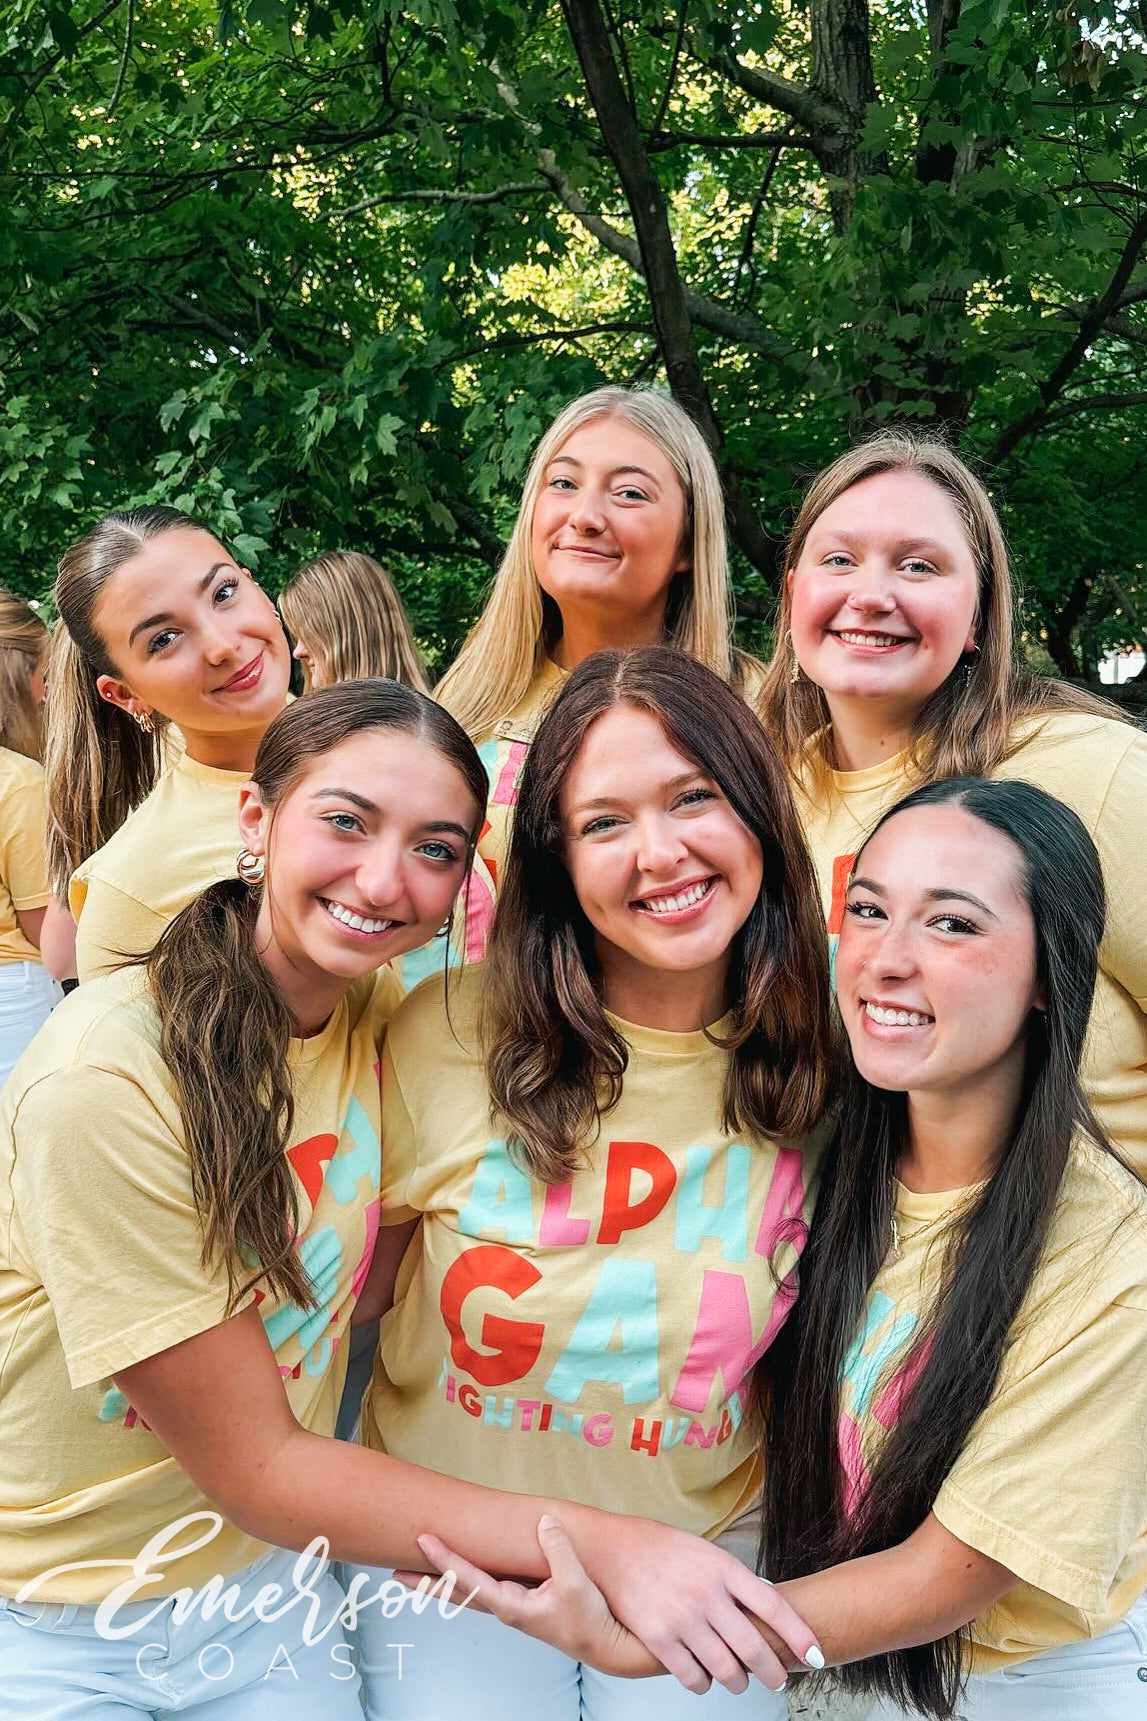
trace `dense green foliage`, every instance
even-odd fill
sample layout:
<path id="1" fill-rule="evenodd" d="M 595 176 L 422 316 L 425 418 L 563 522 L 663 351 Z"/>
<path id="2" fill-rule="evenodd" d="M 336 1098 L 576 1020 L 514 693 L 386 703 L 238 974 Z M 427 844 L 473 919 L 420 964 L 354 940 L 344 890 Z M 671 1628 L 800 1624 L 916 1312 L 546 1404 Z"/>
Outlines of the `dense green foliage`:
<path id="1" fill-rule="evenodd" d="M 1147 263 L 1147 5 L 952 0 L 675 0 L 675 10 L 642 2 L 388 0 L 11 0 L 0 33 L 0 378 L 0 581 L 43 594 L 61 546 L 106 508 L 146 496 L 195 508 L 275 585 L 307 554 L 340 542 L 371 550 L 393 565 L 430 654 L 443 661 L 473 613 L 508 525 L 530 445 L 560 403 L 600 381 L 668 382 L 705 424 L 733 495 L 740 603 L 748 640 L 768 622 L 776 552 L 799 482 L 863 427 L 895 416 L 945 424 L 980 461 L 1007 514 L 1033 627 L 1063 671 L 1090 670 L 1099 646 L 1147 636 L 1143 522 L 1147 515 Z"/>

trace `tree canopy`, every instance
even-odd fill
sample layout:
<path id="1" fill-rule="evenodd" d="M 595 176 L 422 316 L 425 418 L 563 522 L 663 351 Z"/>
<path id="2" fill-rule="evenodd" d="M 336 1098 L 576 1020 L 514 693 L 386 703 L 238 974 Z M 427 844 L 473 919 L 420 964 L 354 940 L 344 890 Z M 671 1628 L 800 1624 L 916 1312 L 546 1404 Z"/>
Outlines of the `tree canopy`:
<path id="1" fill-rule="evenodd" d="M 60 548 L 104 510 L 146 497 L 196 510 L 275 585 L 308 554 L 343 543 L 370 550 L 393 567 L 429 654 L 444 664 L 473 616 L 511 520 L 531 444 L 565 400 L 604 381 L 667 386 L 697 419 L 719 459 L 728 495 L 743 638 L 759 645 L 772 612 L 779 545 L 802 481 L 860 431 L 895 419 L 944 428 L 978 464 L 1002 507 L 1024 583 L 1030 646 L 1068 674 L 1091 674 L 1102 647 L 1147 640 L 1143 521 L 1147 516 L 1147 0 L 1101 5 L 965 0 L 490 0 L 13 0 L 0 33 L 0 379 L 0 580 L 32 596 L 47 591 Z"/>

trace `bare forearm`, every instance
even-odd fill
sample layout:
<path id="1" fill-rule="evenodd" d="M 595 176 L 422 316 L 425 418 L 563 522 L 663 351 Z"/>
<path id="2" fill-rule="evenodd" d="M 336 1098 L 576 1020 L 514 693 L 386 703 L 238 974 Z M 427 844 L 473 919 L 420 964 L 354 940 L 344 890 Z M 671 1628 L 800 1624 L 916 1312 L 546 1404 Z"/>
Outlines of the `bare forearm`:
<path id="1" fill-rule="evenodd" d="M 625 1521 L 588 1507 L 480 1487 L 359 1447 L 298 1430 L 287 1437 L 255 1476 L 244 1476 L 234 1498 L 216 1500 L 223 1513 L 259 1539 L 290 1548 L 303 1548 L 316 1537 L 325 1537 L 334 1558 L 363 1564 L 428 1569 L 415 1537 L 425 1533 L 438 1535 L 470 1560 L 531 1580 L 547 1576 L 537 1539 L 537 1520 L 546 1511 L 559 1513 L 588 1571 L 598 1568 L 603 1537 L 620 1530 Z"/>
<path id="2" fill-rule="evenodd" d="M 931 1515 L 914 1535 L 890 1549 L 836 1565 L 821 1572 L 780 1584 L 778 1589 L 814 1631 L 829 1665 L 837 1665 L 946 1637 L 990 1606 L 1017 1581 L 1012 1573 L 951 1536 Z M 765 1634 L 776 1653 L 791 1667 L 797 1664 L 766 1629 Z"/>

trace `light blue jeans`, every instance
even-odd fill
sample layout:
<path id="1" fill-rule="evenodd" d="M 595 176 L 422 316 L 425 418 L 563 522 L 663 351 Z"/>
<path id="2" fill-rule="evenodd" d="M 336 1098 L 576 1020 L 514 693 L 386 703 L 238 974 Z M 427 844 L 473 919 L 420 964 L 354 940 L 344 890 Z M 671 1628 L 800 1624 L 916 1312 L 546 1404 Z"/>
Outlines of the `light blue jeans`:
<path id="1" fill-rule="evenodd" d="M 2 1088 L 14 1065 L 62 995 L 62 990 L 39 961 L 23 960 L 0 962 L 0 1088 Z"/>
<path id="2" fill-rule="evenodd" d="M 1147 1721 L 1147 1595 L 1143 1596 L 1121 1623 L 1103 1635 L 1039 1654 L 1006 1670 L 969 1679 L 959 1721 Z M 865 1721 L 905 1721 L 905 1711 L 882 1703 L 870 1711 Z"/>
<path id="3" fill-rule="evenodd" d="M 172 1597 L 156 1612 L 157 1600 L 129 1603 L 115 1612 L 115 1627 L 133 1625 L 131 1634 L 114 1641 L 96 1631 L 95 1606 L 14 1601 L 0 1596 L 0 1713 L 5 1721 L 163 1721 L 170 1717 L 193 1721 L 362 1721 L 360 1689 L 341 1624 L 314 1643 L 306 1642 L 309 1604 L 301 1600 L 278 1621 L 249 1614 L 233 1623 L 223 1614 L 193 1605 L 182 1620 L 174 1615 Z M 266 1586 L 280 1585 L 285 1600 L 296 1593 L 291 1577 L 298 1554 L 274 1550 L 225 1582 L 239 1589 L 237 1612 Z M 345 1597 L 332 1573 L 311 1580 L 319 1628 L 337 1616 Z"/>

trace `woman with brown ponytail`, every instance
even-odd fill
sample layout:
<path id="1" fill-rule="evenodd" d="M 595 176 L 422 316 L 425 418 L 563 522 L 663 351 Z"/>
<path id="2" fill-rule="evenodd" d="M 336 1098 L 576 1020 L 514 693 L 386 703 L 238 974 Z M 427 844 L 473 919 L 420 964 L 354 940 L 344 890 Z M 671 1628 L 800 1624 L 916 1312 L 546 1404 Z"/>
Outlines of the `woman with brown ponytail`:
<path id="1" fill-rule="evenodd" d="M 285 703 L 290 669 L 289 649 L 274 606 L 206 526 L 175 509 L 157 506 L 107 515 L 60 559 L 54 599 L 61 619 L 52 641 L 47 749 L 50 872 L 54 894 L 77 919 L 76 968 L 82 981 L 150 948 L 173 916 L 207 885 L 232 873 L 238 844 L 235 814 L 237 791 L 249 775 L 261 737 Z M 162 737 L 168 724 L 177 725 L 186 749 L 166 771 Z"/>
<path id="2" fill-rule="evenodd" d="M 194 1716 L 199 1721 L 361 1721 L 358 1684 L 341 1626 L 381 1600 L 373 1592 L 348 1599 L 321 1560 L 280 1553 L 326 1540 L 334 1557 L 378 1563 L 418 1561 L 417 1533 L 447 1531 L 471 1554 L 544 1576 L 537 1519 L 553 1503 L 471 1487 L 332 1438 L 350 1322 L 385 1305 L 410 1227 L 391 1228 L 372 1259 L 379 1218 L 380 1038 L 398 989 L 382 963 L 432 934 L 462 887 L 485 809 L 485 777 L 474 749 L 453 719 L 427 698 L 389 681 L 365 680 L 307 695 L 270 726 L 240 799 L 241 877 L 214 883 L 176 917 L 147 959 L 79 988 L 28 1052 L 0 1103 L 0 1351 L 7 1438 L 0 1448 L 0 1681 L 6 1721 Z M 687 1609 L 706 1550 L 660 1526 L 567 1508 L 569 1526 L 604 1589 L 627 1575 L 640 1593 L 659 1569 L 682 1577 Z M 769 1616 L 800 1654 L 812 1640 L 785 1606 Z"/>
<path id="3" fill-rule="evenodd" d="M 17 1059 L 61 995 L 40 959 L 40 938 L 48 897 L 45 827 L 44 773 L 41 763 L 41 713 L 48 634 L 43 622 L 23 600 L 0 587 L 0 1087 Z"/>

